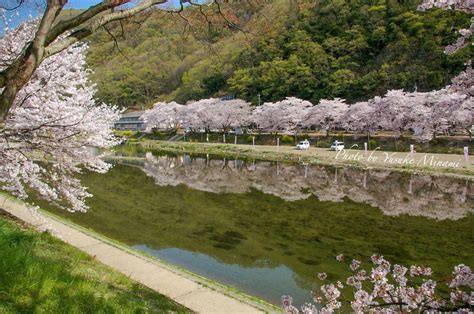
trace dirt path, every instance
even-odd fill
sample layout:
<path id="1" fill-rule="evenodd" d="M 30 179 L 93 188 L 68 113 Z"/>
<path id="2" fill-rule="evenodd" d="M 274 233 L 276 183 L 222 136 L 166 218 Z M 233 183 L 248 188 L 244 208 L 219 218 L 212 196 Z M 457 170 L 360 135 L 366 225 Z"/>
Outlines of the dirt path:
<path id="1" fill-rule="evenodd" d="M 413 171 L 447 175 L 458 177 L 474 177 L 474 156 L 470 156 L 466 162 L 463 155 L 422 153 L 397 152 L 373 151 L 353 150 L 349 149 L 339 152 L 332 151 L 328 149 L 311 147 L 307 150 L 299 150 L 289 146 L 261 146 L 207 143 L 168 142 L 145 140 L 139 143 L 144 149 L 158 149 L 177 152 L 220 154 L 233 154 L 250 158 L 287 161 L 306 162 L 312 164 L 345 165 L 357 166 L 363 168 L 386 169 L 400 171 Z"/>
<path id="2" fill-rule="evenodd" d="M 128 276 L 132 279 L 166 296 L 198 313 L 251 313 L 276 312 L 275 308 L 270 307 L 263 303 L 261 304 L 251 298 L 235 293 L 230 297 L 231 292 L 227 293 L 222 288 L 212 289 L 210 284 L 204 285 L 187 274 L 157 260 L 142 256 L 130 249 L 126 249 L 63 221 L 45 213 L 42 214 L 42 220 L 38 220 L 24 204 L 0 193 L 0 207 L 17 218 L 40 229 L 45 226 L 49 226 L 55 231 L 54 236 L 94 257 L 99 261 Z"/>

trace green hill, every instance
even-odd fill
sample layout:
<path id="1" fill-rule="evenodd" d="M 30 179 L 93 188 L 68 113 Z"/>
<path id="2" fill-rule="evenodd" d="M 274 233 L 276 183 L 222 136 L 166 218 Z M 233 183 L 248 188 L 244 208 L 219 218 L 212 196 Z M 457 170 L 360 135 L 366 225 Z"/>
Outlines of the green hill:
<path id="1" fill-rule="evenodd" d="M 367 99 L 391 89 L 419 90 L 424 91 L 443 87 L 456 74 L 464 68 L 464 62 L 474 56 L 472 45 L 451 56 L 444 55 L 443 47 L 456 39 L 456 30 L 470 25 L 470 17 L 462 12 L 431 10 L 427 12 L 416 12 L 416 6 L 419 1 L 367 1 L 320 0 L 313 4 L 309 1 L 274 0 L 256 6 L 250 1 L 227 5 L 226 10 L 242 29 L 224 27 L 222 18 L 215 14 L 212 7 L 205 8 L 206 16 L 195 7 L 188 8 L 183 13 L 187 21 L 175 13 L 152 12 L 142 23 L 125 23 L 113 25 L 92 37 L 88 61 L 96 73 L 91 77 L 98 86 L 100 100 L 125 106 L 146 106 L 158 100 L 185 102 L 190 100 L 213 96 L 233 95 L 256 103 L 260 93 L 262 101 L 274 101 L 289 96 L 295 96 L 316 102 L 322 98 L 342 97 L 352 101 Z M 117 48 L 108 31 L 116 36 Z"/>

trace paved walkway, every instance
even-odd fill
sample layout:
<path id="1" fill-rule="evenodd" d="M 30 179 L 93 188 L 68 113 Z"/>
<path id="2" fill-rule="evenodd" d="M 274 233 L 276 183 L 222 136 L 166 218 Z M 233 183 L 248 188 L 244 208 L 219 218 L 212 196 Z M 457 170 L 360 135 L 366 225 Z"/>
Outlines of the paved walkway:
<path id="1" fill-rule="evenodd" d="M 18 201 L 10 199 L 0 194 L 0 207 L 20 219 L 40 229 L 44 225 L 50 226 L 59 233 L 56 236 L 65 242 L 93 256 L 99 261 L 124 274 L 150 288 L 170 298 L 196 312 L 203 313 L 260 313 L 273 310 L 262 305 L 252 304 L 252 300 L 245 300 L 245 296 L 240 300 L 200 284 L 179 271 L 161 263 L 126 251 L 93 236 L 87 234 L 72 226 L 60 221 L 49 215 L 43 215 L 44 221 L 39 221 L 24 204 Z"/>

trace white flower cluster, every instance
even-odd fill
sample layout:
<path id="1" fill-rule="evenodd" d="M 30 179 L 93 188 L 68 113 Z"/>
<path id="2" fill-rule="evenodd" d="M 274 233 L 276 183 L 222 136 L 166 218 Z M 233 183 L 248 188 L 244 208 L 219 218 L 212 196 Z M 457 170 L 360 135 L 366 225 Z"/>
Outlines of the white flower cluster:
<path id="1" fill-rule="evenodd" d="M 437 282 L 425 277 L 432 276 L 432 270 L 428 267 L 414 265 L 410 267 L 410 282 L 407 276 L 408 268 L 400 265 L 391 265 L 382 255 L 372 255 L 371 260 L 374 265 L 368 275 L 365 270 L 358 270 L 362 262 L 354 259 L 349 266 L 353 272 L 357 271 L 356 274 L 347 278 L 347 285 L 354 287 L 353 299 L 345 300 L 341 298 L 343 286 L 339 281 L 335 284 L 329 283 L 322 285 L 320 289 L 322 294 L 312 292 L 313 300 L 322 307 L 318 310 L 316 305 L 304 304 L 299 311 L 292 303 L 292 299 L 289 295 L 282 298 L 282 307 L 288 313 L 332 313 L 339 309 L 343 309 L 341 302 L 346 301 L 355 313 L 396 313 L 423 312 L 436 313 L 454 310 L 459 313 L 468 313 L 474 306 L 474 276 L 468 266 L 462 264 L 455 267 L 453 273 L 453 279 L 449 282 L 450 294 L 450 299 L 446 300 L 437 290 Z M 337 256 L 338 261 L 343 261 L 343 254 Z M 318 276 L 322 281 L 326 280 L 327 276 Z M 387 275 L 392 274 L 391 278 Z"/>

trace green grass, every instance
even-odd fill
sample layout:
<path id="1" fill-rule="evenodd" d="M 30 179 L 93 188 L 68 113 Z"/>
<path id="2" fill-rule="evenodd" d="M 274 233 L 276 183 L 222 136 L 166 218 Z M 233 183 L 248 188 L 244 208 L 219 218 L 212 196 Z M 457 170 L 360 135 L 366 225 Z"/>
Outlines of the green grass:
<path id="1" fill-rule="evenodd" d="M 174 312 L 179 313 L 191 312 L 188 309 L 161 295 L 135 282 L 123 275 L 96 261 L 90 256 L 44 232 L 40 233 L 18 223 L 5 216 L 0 216 L 0 313 L 34 312 L 39 313 L 145 313 L 153 312 L 160 313 Z"/>

